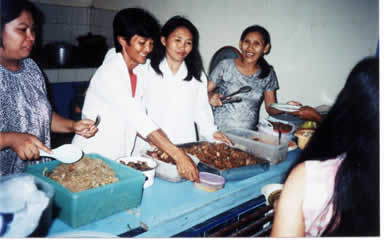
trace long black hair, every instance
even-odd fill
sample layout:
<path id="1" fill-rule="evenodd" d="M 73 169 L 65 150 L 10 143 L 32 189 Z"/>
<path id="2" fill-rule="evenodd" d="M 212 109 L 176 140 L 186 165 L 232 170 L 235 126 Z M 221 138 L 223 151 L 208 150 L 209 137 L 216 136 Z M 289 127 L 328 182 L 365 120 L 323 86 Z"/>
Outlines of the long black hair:
<path id="1" fill-rule="evenodd" d="M 256 32 L 260 34 L 262 36 L 264 43 L 265 46 L 269 44 L 270 44 L 270 48 L 266 54 L 270 53 L 271 47 L 271 38 L 269 32 L 263 27 L 259 25 L 254 25 L 247 27 L 242 33 L 240 39 L 240 41 L 244 41 L 244 40 L 249 33 Z M 261 56 L 257 62 L 257 66 L 259 65 L 261 72 L 259 75 L 259 78 L 264 78 L 268 76 L 271 70 L 271 65 L 265 60 L 264 56 Z"/>
<path id="2" fill-rule="evenodd" d="M 161 36 L 167 39 L 171 33 L 173 33 L 176 29 L 180 27 L 184 27 L 188 29 L 191 33 L 193 38 L 192 43 L 193 41 L 192 49 L 188 56 L 185 59 L 186 66 L 188 71 L 185 81 L 191 81 L 192 77 L 201 82 L 201 76 L 203 69 L 203 64 L 201 56 L 199 50 L 199 33 L 196 27 L 187 19 L 181 16 L 174 16 L 167 21 L 164 25 L 161 30 Z M 155 47 L 150 57 L 151 59 L 151 65 L 158 75 L 163 75 L 159 67 L 159 65 L 164 58 L 166 53 L 166 48 L 161 43 L 160 39 L 156 41 Z"/>
<path id="3" fill-rule="evenodd" d="M 368 57 L 359 62 L 351 71 L 344 86 L 327 116 L 316 131 L 308 144 L 297 161 L 299 163 L 308 160 L 324 160 L 334 158 L 342 154 L 346 154 L 336 174 L 334 193 L 332 198 L 333 208 L 333 216 L 322 236 L 379 236 L 379 204 L 379 59 L 374 57 Z"/>

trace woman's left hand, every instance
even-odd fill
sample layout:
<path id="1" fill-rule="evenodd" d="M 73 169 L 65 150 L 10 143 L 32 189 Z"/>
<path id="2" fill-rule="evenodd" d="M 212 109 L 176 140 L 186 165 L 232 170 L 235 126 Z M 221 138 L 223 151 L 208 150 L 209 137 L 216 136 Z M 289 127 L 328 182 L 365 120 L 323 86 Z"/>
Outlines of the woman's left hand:
<path id="1" fill-rule="evenodd" d="M 74 132 L 77 134 L 82 136 L 86 138 L 89 138 L 95 135 L 98 130 L 99 129 L 95 126 L 94 125 L 95 122 L 91 120 L 87 119 L 82 119 L 84 120 L 76 121 L 73 124 Z"/>
<path id="2" fill-rule="evenodd" d="M 233 145 L 230 139 L 225 135 L 221 132 L 220 131 L 216 131 L 213 136 L 213 138 L 227 144 L 231 146 Z"/>

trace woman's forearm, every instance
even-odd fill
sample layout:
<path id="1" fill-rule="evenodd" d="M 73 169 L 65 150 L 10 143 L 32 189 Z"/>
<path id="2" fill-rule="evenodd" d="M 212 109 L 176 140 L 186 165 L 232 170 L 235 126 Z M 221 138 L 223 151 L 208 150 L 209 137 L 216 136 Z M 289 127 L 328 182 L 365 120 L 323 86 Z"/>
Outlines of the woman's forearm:
<path id="1" fill-rule="evenodd" d="M 52 118 L 51 127 L 51 131 L 58 133 L 67 133 L 74 132 L 74 121 L 69 119 L 67 119 L 61 116 L 55 112 L 52 112 Z"/>
<path id="2" fill-rule="evenodd" d="M 11 133 L 7 132 L 0 132 L 0 150 L 5 149 L 3 148 L 9 147 L 9 143 L 8 139 L 11 135 Z"/>
<path id="3" fill-rule="evenodd" d="M 169 155 L 174 159 L 178 157 L 178 154 L 180 154 L 180 149 L 173 144 L 168 138 L 166 134 L 160 129 L 153 131 L 152 133 L 147 136 L 147 139 L 158 148 L 165 152 Z"/>

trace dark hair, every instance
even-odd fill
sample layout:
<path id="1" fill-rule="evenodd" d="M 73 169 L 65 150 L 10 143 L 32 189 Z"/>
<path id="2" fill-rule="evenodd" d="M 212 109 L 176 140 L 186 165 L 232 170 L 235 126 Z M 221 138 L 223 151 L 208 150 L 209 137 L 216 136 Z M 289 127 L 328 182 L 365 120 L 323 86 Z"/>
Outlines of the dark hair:
<path id="1" fill-rule="evenodd" d="M 271 47 L 271 40 L 269 32 L 263 27 L 258 25 L 254 25 L 247 27 L 242 33 L 240 39 L 242 42 L 245 39 L 247 34 L 254 32 L 258 32 L 262 37 L 264 41 L 264 45 L 270 44 L 270 48 L 266 54 L 270 53 Z M 261 69 L 261 74 L 260 72 L 259 78 L 264 78 L 268 76 L 271 70 L 271 67 L 269 63 L 265 60 L 263 56 L 262 55 L 258 61 L 257 65 L 259 65 Z"/>
<path id="2" fill-rule="evenodd" d="M 114 18 L 113 23 L 113 38 L 116 52 L 121 52 L 122 48 L 118 41 L 117 37 L 120 36 L 124 37 L 130 45 L 130 40 L 134 35 L 138 35 L 146 38 L 150 38 L 154 40 L 154 43 L 159 37 L 160 27 L 159 23 L 156 18 L 144 9 L 136 8 L 126 8 L 118 12 Z"/>
<path id="3" fill-rule="evenodd" d="M 379 130 L 379 59 L 374 57 L 368 57 L 357 64 L 350 73 L 344 87 L 339 94 L 334 104 L 326 117 L 314 134 L 299 158 L 296 164 L 309 160 L 325 160 L 334 158 L 345 153 L 346 155 L 339 168 L 336 175 L 334 193 L 332 198 L 333 206 L 333 216 L 323 235 L 328 236 L 379 236 Z"/>
<path id="4" fill-rule="evenodd" d="M 34 4 L 27 0 L 1 0 L 0 5 L 1 16 L 0 23 L 0 47 L 3 47 L 2 39 L 2 35 L 5 25 L 10 22 L 17 18 L 21 15 L 22 11 L 26 11 L 30 13 L 32 16 L 35 22 L 41 21 L 42 17 L 39 12 L 34 5 Z"/>
<path id="5" fill-rule="evenodd" d="M 201 56 L 199 52 L 199 33 L 197 29 L 190 21 L 183 17 L 179 16 L 174 16 L 166 22 L 162 28 L 161 32 L 161 36 L 167 39 L 171 33 L 173 33 L 176 29 L 180 27 L 184 27 L 188 29 L 191 33 L 193 38 L 192 43 L 193 41 L 192 49 L 188 56 L 185 59 L 186 66 L 188 71 L 185 81 L 190 81 L 193 76 L 196 80 L 201 81 L 201 76 L 203 69 L 203 65 Z M 155 48 L 151 57 L 151 65 L 158 75 L 163 75 L 159 67 L 160 62 L 164 59 L 166 52 L 166 48 L 161 43 L 160 38 L 156 43 Z"/>

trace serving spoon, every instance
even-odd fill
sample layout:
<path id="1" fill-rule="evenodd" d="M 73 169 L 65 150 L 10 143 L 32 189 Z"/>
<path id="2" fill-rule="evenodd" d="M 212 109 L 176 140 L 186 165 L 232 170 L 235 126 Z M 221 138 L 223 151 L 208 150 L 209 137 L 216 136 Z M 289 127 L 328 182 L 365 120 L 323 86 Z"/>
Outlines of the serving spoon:
<path id="1" fill-rule="evenodd" d="M 68 164 L 73 163 L 81 159 L 83 155 L 83 151 L 72 144 L 65 144 L 61 146 L 54 149 L 52 149 L 52 153 L 49 153 L 44 151 L 40 149 L 39 151 L 41 156 L 53 158 L 58 160 L 61 162 Z"/>
<path id="2" fill-rule="evenodd" d="M 244 86 L 240 88 L 236 91 L 227 95 L 224 95 L 223 98 L 225 98 L 233 96 L 240 93 L 246 93 L 250 91 L 251 91 L 252 88 L 249 86 Z"/>

